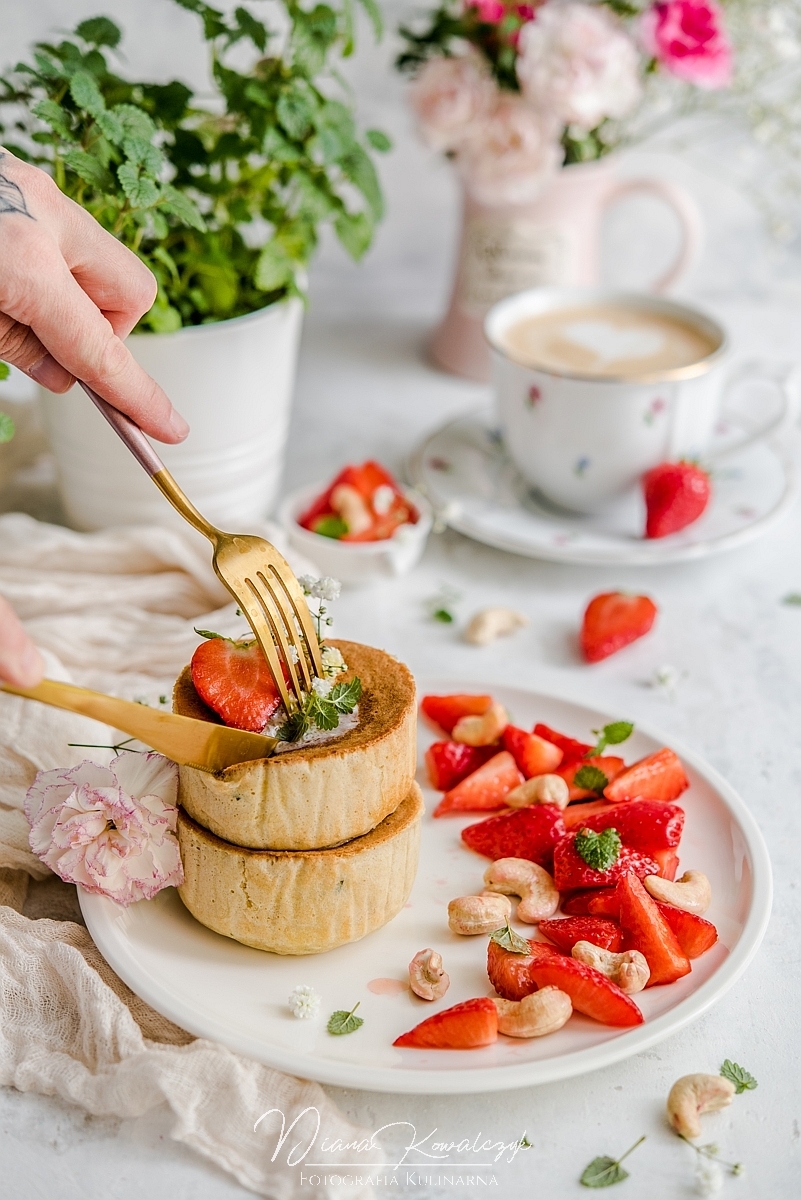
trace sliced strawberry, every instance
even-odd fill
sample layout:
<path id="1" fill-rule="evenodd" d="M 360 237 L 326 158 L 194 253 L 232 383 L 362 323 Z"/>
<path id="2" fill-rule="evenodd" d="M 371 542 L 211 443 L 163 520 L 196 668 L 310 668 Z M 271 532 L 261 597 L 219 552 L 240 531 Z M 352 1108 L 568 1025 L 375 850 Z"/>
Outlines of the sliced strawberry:
<path id="1" fill-rule="evenodd" d="M 299 525 L 314 532 L 324 532 L 321 523 L 332 520 L 337 521 L 343 529 L 334 535 L 341 541 L 358 542 L 381 540 L 389 538 L 400 524 L 416 523 L 419 518 L 416 510 L 408 501 L 389 472 L 377 462 L 371 460 L 359 465 L 346 466 L 325 490 L 298 519 Z M 363 507 L 370 522 L 369 527 L 358 532 L 348 530 L 336 505 L 336 490 L 346 488 L 363 502 Z"/>
<path id="2" fill-rule="evenodd" d="M 529 969 L 535 959 L 540 960 L 553 956 L 562 957 L 561 952 L 549 943 L 529 940 L 530 955 L 517 954 L 504 948 L 491 940 L 488 945 L 487 972 L 491 983 L 498 995 L 507 1000 L 519 1000 L 537 990 L 537 986 L 530 977 Z"/>
<path id="3" fill-rule="evenodd" d="M 424 755 L 428 777 L 433 788 L 442 791 L 449 791 L 469 775 L 490 759 L 497 751 L 495 747 L 474 747 L 451 741 L 433 742 Z"/>
<path id="4" fill-rule="evenodd" d="M 259 733 L 282 704 L 266 660 L 257 642 L 242 643 L 221 637 L 212 637 L 200 644 L 194 652 L 191 662 L 191 676 L 196 691 L 205 704 L 220 716 L 225 725 Z"/>
<path id="5" fill-rule="evenodd" d="M 656 901 L 657 908 L 674 933 L 683 953 L 690 959 L 695 959 L 712 947 L 718 941 L 718 933 L 714 924 L 702 917 L 682 910 L 668 904 Z"/>
<path id="6" fill-rule="evenodd" d="M 497 1010 L 492 1000 L 486 996 L 465 1001 L 428 1017 L 412 1029 L 396 1038 L 393 1045 L 403 1047 L 446 1049 L 470 1049 L 488 1045 L 496 1041 L 498 1029 Z"/>
<path id="7" fill-rule="evenodd" d="M 642 482 L 647 515 L 645 537 L 650 538 L 661 538 L 679 531 L 697 520 L 707 508 L 711 495 L 710 476 L 694 463 L 686 461 L 660 463 L 643 476 Z"/>
<path id="8" fill-rule="evenodd" d="M 571 916 L 585 916 L 590 914 L 590 901 L 604 889 L 587 889 L 570 893 L 563 900 L 561 904 L 561 910 L 563 914 Z M 605 889 L 611 891 L 615 889 Z"/>
<path id="9" fill-rule="evenodd" d="M 576 831 L 565 836 L 554 849 L 554 882 L 559 892 L 596 887 L 609 887 L 614 884 L 624 875 L 631 872 L 640 877 L 658 873 L 658 864 L 650 857 L 625 845 L 621 847 L 617 860 L 605 871 L 598 870 L 588 865 L 575 849 Z"/>
<path id="10" fill-rule="evenodd" d="M 559 766 L 563 756 L 562 751 L 553 744 L 533 733 L 529 733 L 509 724 L 504 731 L 502 738 L 504 748 L 512 754 L 519 769 L 527 779 L 537 775 L 551 773 Z"/>
<path id="11" fill-rule="evenodd" d="M 563 751 L 562 767 L 571 762 L 581 760 L 591 752 L 592 746 L 576 740 L 558 732 L 539 722 L 534 728 L 533 733 L 559 747 Z"/>
<path id="12" fill-rule="evenodd" d="M 587 766 L 594 767 L 601 771 L 609 782 L 615 779 L 619 774 L 625 770 L 625 763 L 622 758 L 615 756 L 595 756 L 579 761 L 574 761 L 556 771 L 569 785 L 569 801 L 573 802 L 596 797 L 598 793 L 574 784 L 575 776 L 581 769 Z"/>
<path id="13" fill-rule="evenodd" d="M 660 850 L 653 850 L 649 852 L 652 856 L 659 866 L 659 874 L 661 877 L 671 881 L 675 880 L 679 865 L 679 858 L 673 849 L 662 849 Z"/>
<path id="14" fill-rule="evenodd" d="M 646 957 L 650 970 L 649 986 L 671 983 L 690 972 L 690 962 L 671 927 L 639 879 L 633 873 L 628 873 L 620 881 L 617 889 L 620 906 L 620 924 L 624 931 L 626 947 L 638 950 Z"/>
<path id="15" fill-rule="evenodd" d="M 505 807 L 505 796 L 524 781 L 513 759 L 507 751 L 500 751 L 443 796 L 433 815 L 439 817 L 451 812 L 474 811 L 487 811 Z"/>
<path id="16" fill-rule="evenodd" d="M 622 944 L 622 935 L 620 927 L 615 920 L 601 917 L 586 915 L 588 916 L 570 916 L 559 919 L 540 921 L 538 930 L 556 944 L 558 948 L 569 954 L 578 941 L 588 941 L 595 945 L 614 952 L 619 952 Z"/>
<path id="17" fill-rule="evenodd" d="M 565 956 L 536 960 L 529 966 L 529 975 L 539 989 L 553 984 L 570 996 L 574 1009 L 602 1023 L 614 1026 L 634 1026 L 643 1023 L 642 1013 L 634 1001 L 607 977 L 600 972 L 574 959 Z"/>
<path id="18" fill-rule="evenodd" d="M 597 889 L 594 896 L 588 900 L 588 911 L 591 915 L 607 917 L 612 919 L 619 920 L 620 908 L 620 902 L 617 888 L 607 888 Z"/>
<path id="19" fill-rule="evenodd" d="M 646 851 L 653 856 L 655 850 L 672 849 L 679 844 L 683 830 L 685 817 L 684 809 L 676 805 L 659 801 L 640 800 L 618 805 L 602 801 L 568 807 L 564 813 L 565 825 L 568 830 L 582 826 L 599 832 L 608 827 L 616 828 L 623 842 L 635 849 Z"/>
<path id="20" fill-rule="evenodd" d="M 450 734 L 457 723 L 463 716 L 484 715 L 492 704 L 492 697 L 487 695 L 454 694 L 444 696 L 428 695 L 423 698 L 420 705 L 421 712 L 431 725 Z"/>
<path id="21" fill-rule="evenodd" d="M 551 866 L 554 847 L 566 835 L 561 812 L 556 805 L 534 805 L 526 808 L 507 812 L 466 827 L 462 832 L 462 839 L 473 850 L 492 859 L 512 857 L 528 859 L 546 868 Z"/>
<path id="22" fill-rule="evenodd" d="M 649 632 L 657 615 L 657 607 L 648 597 L 615 592 L 600 594 L 591 600 L 584 615 L 580 637 L 581 646 L 585 659 L 589 662 L 598 662 L 623 648 Z"/>
<path id="23" fill-rule="evenodd" d="M 678 798 L 689 785 L 681 761 L 673 751 L 667 748 L 663 748 L 635 763 L 620 774 L 603 790 L 605 798 L 614 803 L 640 799 L 672 801 Z"/>

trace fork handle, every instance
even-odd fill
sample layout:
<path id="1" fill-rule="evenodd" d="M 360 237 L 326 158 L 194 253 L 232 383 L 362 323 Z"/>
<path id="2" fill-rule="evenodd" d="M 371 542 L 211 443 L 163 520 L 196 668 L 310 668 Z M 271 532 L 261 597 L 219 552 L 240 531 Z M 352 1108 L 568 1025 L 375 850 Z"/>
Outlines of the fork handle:
<path id="1" fill-rule="evenodd" d="M 146 436 L 134 421 L 102 398 L 85 381 L 77 381 L 111 427 L 137 460 L 165 497 L 183 518 L 216 545 L 217 531 L 190 502 L 164 464 Z"/>

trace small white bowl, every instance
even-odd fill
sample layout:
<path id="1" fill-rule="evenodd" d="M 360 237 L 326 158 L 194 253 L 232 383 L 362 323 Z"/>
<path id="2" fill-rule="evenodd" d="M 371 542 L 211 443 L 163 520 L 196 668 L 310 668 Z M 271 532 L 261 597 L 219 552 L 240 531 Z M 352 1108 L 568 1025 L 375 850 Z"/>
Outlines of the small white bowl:
<path id="1" fill-rule="evenodd" d="M 326 488 L 326 482 L 305 487 L 289 494 L 279 507 L 279 520 L 293 546 L 312 560 L 323 575 L 334 577 L 344 584 L 361 585 L 408 573 L 420 559 L 433 524 L 433 511 L 428 501 L 416 491 L 404 487 L 400 489 L 419 514 L 417 523 L 400 526 L 390 538 L 379 541 L 352 543 L 326 537 L 306 529 L 298 524 L 298 518 Z"/>

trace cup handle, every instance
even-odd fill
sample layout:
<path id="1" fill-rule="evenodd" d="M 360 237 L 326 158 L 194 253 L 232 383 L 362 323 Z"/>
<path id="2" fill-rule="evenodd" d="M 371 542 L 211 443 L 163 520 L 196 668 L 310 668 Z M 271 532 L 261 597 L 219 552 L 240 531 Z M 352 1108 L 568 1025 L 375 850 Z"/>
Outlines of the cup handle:
<path id="1" fill-rule="evenodd" d="M 688 192 L 679 186 L 659 178 L 637 178 L 618 181 L 607 194 L 603 205 L 607 207 L 630 195 L 640 193 L 650 194 L 662 200 L 673 210 L 681 226 L 682 242 L 675 260 L 665 273 L 654 281 L 648 289 L 657 295 L 666 292 L 682 279 L 697 259 L 703 243 L 703 222 L 698 206 Z"/>
<path id="2" fill-rule="evenodd" d="M 741 450 L 748 446 L 769 436 L 777 434 L 790 428 L 797 418 L 801 401 L 801 369 L 797 365 L 787 366 L 767 364 L 763 361 L 742 362 L 730 372 L 724 384 L 721 420 L 727 419 L 726 398 L 733 390 L 744 382 L 759 381 L 767 383 L 777 389 L 781 401 L 778 411 L 760 425 L 743 432 L 742 436 L 727 442 L 720 450 L 711 452 L 709 458 L 716 460 Z"/>

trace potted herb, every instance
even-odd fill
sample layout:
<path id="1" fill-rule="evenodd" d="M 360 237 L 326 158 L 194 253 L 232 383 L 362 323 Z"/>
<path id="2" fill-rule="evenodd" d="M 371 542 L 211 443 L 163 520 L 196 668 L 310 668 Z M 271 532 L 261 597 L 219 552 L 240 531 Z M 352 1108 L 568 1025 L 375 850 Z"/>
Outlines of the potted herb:
<path id="1" fill-rule="evenodd" d="M 163 449 L 166 463 L 209 518 L 225 526 L 266 516 L 279 483 L 301 322 L 303 280 L 323 225 L 330 224 L 349 255 L 358 260 L 369 246 L 384 205 L 370 150 L 388 150 L 390 141 L 376 129 L 359 136 L 350 104 L 335 97 L 335 62 L 354 51 L 354 15 L 350 0 L 303 9 L 293 0 L 275 0 L 284 31 L 276 32 L 243 6 L 229 16 L 199 0 L 175 0 L 199 17 L 209 49 L 217 103 L 202 106 L 183 82 L 161 85 L 125 80 L 114 66 L 121 30 L 105 16 L 82 21 L 65 41 L 37 43 L 31 64 L 19 64 L 0 84 L 5 144 L 15 153 L 50 170 L 58 186 L 143 259 L 158 279 L 158 298 L 128 342 L 135 357 L 162 385 L 193 428 L 186 444 Z M 69 518 L 83 528 L 168 518 L 165 505 L 78 389 L 64 397 L 45 396 L 45 409 Z M 379 36 L 381 22 L 374 0 L 360 0 Z M 242 71 L 240 63 L 243 45 L 252 51 L 253 65 Z"/>

